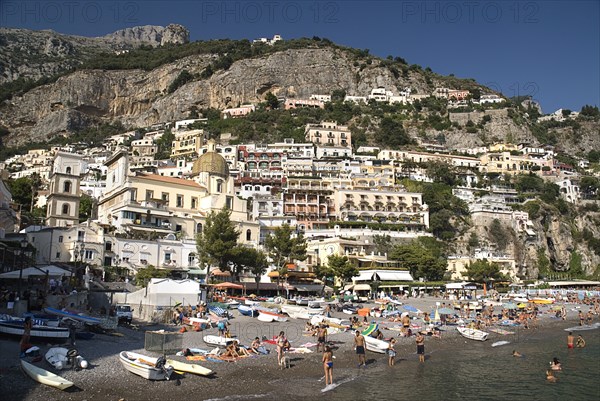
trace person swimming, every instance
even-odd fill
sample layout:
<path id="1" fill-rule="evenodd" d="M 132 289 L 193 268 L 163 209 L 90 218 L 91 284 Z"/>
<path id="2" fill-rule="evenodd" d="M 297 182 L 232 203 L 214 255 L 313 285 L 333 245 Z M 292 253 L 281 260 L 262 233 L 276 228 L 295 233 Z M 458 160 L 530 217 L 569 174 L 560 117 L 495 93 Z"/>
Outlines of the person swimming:
<path id="1" fill-rule="evenodd" d="M 559 379 L 556 377 L 555 377 L 552 371 L 553 370 L 547 370 L 546 373 L 546 379 L 551 382 L 555 382 Z"/>
<path id="2" fill-rule="evenodd" d="M 555 357 L 554 357 L 552 362 L 550 362 L 551 368 L 551 370 L 558 371 L 558 370 L 562 370 L 562 367 L 560 361 Z"/>
<path id="3" fill-rule="evenodd" d="M 513 350 L 512 355 L 514 357 L 522 357 L 524 356 L 515 350 Z"/>
<path id="4" fill-rule="evenodd" d="M 584 348 L 586 344 L 586 343 L 582 336 L 580 335 L 578 335 L 576 342 L 576 347 L 579 348 Z"/>

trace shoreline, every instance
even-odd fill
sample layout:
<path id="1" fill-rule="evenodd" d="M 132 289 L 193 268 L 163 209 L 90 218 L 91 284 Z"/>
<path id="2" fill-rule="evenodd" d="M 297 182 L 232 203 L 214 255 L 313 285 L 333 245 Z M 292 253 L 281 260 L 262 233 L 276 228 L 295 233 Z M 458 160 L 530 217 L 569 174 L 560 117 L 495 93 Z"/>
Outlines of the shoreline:
<path id="1" fill-rule="evenodd" d="M 277 366 L 274 346 L 266 344 L 271 354 L 241 359 L 235 362 L 191 362 L 180 356 L 172 359 L 201 365 L 215 371 L 214 377 L 201 377 L 189 374 L 179 380 L 152 382 L 125 371 L 118 359 L 118 353 L 123 350 L 158 355 L 144 350 L 145 330 L 157 330 L 176 331 L 178 326 L 144 326 L 137 330 L 119 326 L 116 335 L 96 335 L 89 341 L 78 340 L 75 347 L 90 364 L 90 369 L 80 371 L 68 370 L 56 372 L 43 360 L 35 365 L 54 372 L 74 382 L 79 389 L 61 391 L 35 382 L 24 374 L 19 367 L 18 339 L 0 338 L 0 352 L 3 356 L 0 366 L 0 391 L 5 401 L 70 400 L 158 400 L 188 398 L 191 394 L 198 399 L 278 399 L 284 394 L 289 400 L 318 396 L 323 388 L 321 354 L 315 352 L 307 354 L 288 354 L 292 368 L 282 370 Z M 516 334 L 504 335 L 491 332 L 486 342 L 467 340 L 456 331 L 455 326 L 442 326 L 441 338 L 426 337 L 426 364 L 442 362 L 437 356 L 475 347 L 489 347 L 489 351 L 499 349 L 512 352 L 511 346 L 491 347 L 492 342 L 504 340 L 515 344 L 533 337 L 544 337 L 545 331 L 554 331 L 578 325 L 577 313 L 571 310 L 575 308 L 588 309 L 585 305 L 567 304 L 568 314 L 565 321 L 551 317 L 549 313 L 541 314 L 537 328 L 504 327 Z M 249 345 L 255 336 L 271 338 L 281 330 L 285 331 L 294 348 L 316 340 L 313 336 L 303 335 L 305 320 L 290 319 L 284 323 L 263 323 L 233 311 L 234 318 L 231 322 L 231 333 L 239 338 L 242 344 Z M 398 332 L 384 329 L 398 323 L 380 324 L 385 338 L 396 337 L 396 366 L 388 367 L 388 355 L 367 352 L 367 370 L 395 369 L 399 372 L 419 365 L 413 338 L 398 337 Z M 328 337 L 334 348 L 334 383 L 356 377 L 357 359 L 353 347 L 352 332 L 342 332 Z M 212 349 L 201 340 L 204 335 L 217 333 L 217 328 L 183 334 L 183 348 Z M 426 311 L 437 302 L 447 302 L 439 298 L 408 299 L 405 303 Z M 44 344 L 34 344 L 39 346 L 43 356 L 48 347 Z M 334 313 L 333 317 L 349 317 L 342 313 Z M 381 323 L 383 318 L 369 318 Z M 541 311 L 545 312 L 549 308 L 543 307 Z"/>

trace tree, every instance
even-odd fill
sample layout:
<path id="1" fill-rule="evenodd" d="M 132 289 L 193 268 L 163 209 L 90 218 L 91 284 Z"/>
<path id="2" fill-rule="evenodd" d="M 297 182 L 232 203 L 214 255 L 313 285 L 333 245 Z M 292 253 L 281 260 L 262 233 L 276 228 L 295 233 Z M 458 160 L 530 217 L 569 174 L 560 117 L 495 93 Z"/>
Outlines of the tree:
<path id="1" fill-rule="evenodd" d="M 175 135 L 170 131 L 172 130 L 167 129 L 160 138 L 156 141 L 158 149 L 153 158 L 156 160 L 168 159 L 171 155 L 172 143 L 175 139 Z"/>
<path id="2" fill-rule="evenodd" d="M 392 239 L 390 235 L 384 234 L 386 235 L 374 235 L 373 240 L 375 247 L 377 252 L 383 254 L 389 254 L 393 248 L 393 246 Z"/>
<path id="3" fill-rule="evenodd" d="M 494 280 L 503 278 L 503 276 L 500 272 L 500 266 L 495 262 L 490 262 L 485 259 L 481 259 L 483 260 L 478 260 L 470 264 L 466 267 L 466 271 L 462 275 L 472 281 L 482 283 L 486 283 L 493 279 Z"/>
<path id="4" fill-rule="evenodd" d="M 324 292 L 326 286 L 328 281 L 332 281 L 335 276 L 335 274 L 331 268 L 327 265 L 317 265 L 314 269 L 314 271 L 315 275 L 323 281 L 323 287 L 322 292 Z"/>
<path id="5" fill-rule="evenodd" d="M 82 194 L 80 198 L 79 219 L 81 221 L 85 221 L 88 219 L 92 218 L 93 201 L 92 197 L 86 194 Z"/>
<path id="6" fill-rule="evenodd" d="M 225 271 L 229 270 L 230 264 L 233 260 L 238 238 L 240 233 L 235 227 L 230 218 L 232 212 L 225 207 L 219 212 L 212 211 L 207 217 L 201 234 L 196 237 L 197 249 L 201 262 L 207 265 L 207 283 L 210 278 L 210 266 L 214 265 Z"/>
<path id="7" fill-rule="evenodd" d="M 343 102 L 346 96 L 346 91 L 343 89 L 334 89 L 331 94 L 331 98 L 332 102 Z"/>
<path id="8" fill-rule="evenodd" d="M 328 265 L 329 269 L 333 272 L 334 276 L 340 279 L 343 283 L 352 279 L 352 277 L 357 276 L 359 272 L 358 268 L 352 264 L 349 260 L 347 256 L 330 255 L 328 258 Z"/>
<path id="9" fill-rule="evenodd" d="M 277 269 L 278 274 L 277 281 L 279 285 L 279 278 L 287 274 L 287 264 L 296 261 L 302 261 L 307 258 L 306 251 L 306 242 L 303 236 L 299 231 L 294 237 L 293 232 L 288 223 L 276 228 L 272 234 L 265 239 L 265 247 Z"/>
<path id="10" fill-rule="evenodd" d="M 410 271 L 411 275 L 415 278 L 421 277 L 428 281 L 442 280 L 447 264 L 443 257 L 436 257 L 431 249 L 429 249 L 418 240 L 406 245 L 399 245 L 395 247 L 390 256 L 390 259 L 398 261 L 400 266 Z"/>
<path id="11" fill-rule="evenodd" d="M 473 231 L 470 235 L 468 242 L 468 247 L 470 250 L 479 247 L 479 239 L 476 233 L 474 232 Z"/>
<path id="12" fill-rule="evenodd" d="M 21 205 L 21 210 L 29 212 L 32 206 L 35 202 L 36 190 L 39 186 L 38 182 L 40 177 L 23 177 L 7 181 L 9 189 L 11 193 L 13 202 Z"/>
<path id="13" fill-rule="evenodd" d="M 168 276 L 169 272 L 170 271 L 158 269 L 151 265 L 150 264 L 147 268 L 143 268 L 139 269 L 135 277 L 135 282 L 137 286 L 142 286 L 146 287 L 151 278 L 164 278 Z"/>
<path id="14" fill-rule="evenodd" d="M 279 102 L 276 96 L 271 92 L 267 92 L 265 96 L 265 100 L 267 104 L 267 106 L 271 108 L 272 110 L 280 108 L 279 107 Z"/>

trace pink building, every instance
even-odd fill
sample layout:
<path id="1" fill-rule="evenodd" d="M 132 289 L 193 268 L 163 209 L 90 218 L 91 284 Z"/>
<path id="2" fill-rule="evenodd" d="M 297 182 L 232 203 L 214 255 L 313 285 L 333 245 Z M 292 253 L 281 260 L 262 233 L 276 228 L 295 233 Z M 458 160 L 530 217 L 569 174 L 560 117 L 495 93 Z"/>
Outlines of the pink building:
<path id="1" fill-rule="evenodd" d="M 232 108 L 226 109 L 221 112 L 222 116 L 224 119 L 231 118 L 238 118 L 243 117 L 249 114 L 250 113 L 255 111 L 255 106 L 253 105 L 243 105 L 241 106 L 236 108 Z"/>

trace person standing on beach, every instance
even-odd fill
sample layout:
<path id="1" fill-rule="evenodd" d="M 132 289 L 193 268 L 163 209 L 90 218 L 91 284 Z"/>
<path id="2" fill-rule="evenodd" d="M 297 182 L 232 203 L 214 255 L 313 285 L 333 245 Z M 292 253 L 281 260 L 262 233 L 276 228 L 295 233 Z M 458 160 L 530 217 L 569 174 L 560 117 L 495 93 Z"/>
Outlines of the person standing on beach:
<path id="1" fill-rule="evenodd" d="M 276 347 L 277 345 L 277 350 L 278 366 L 281 366 L 284 355 L 284 349 L 286 345 L 287 341 L 284 331 L 280 331 L 279 336 L 277 338 Z"/>
<path id="2" fill-rule="evenodd" d="M 574 347 L 574 338 L 571 331 L 568 335 L 567 338 L 567 345 L 569 349 L 573 349 Z"/>
<path id="3" fill-rule="evenodd" d="M 359 366 L 358 364 L 359 368 L 361 365 L 366 367 L 365 344 L 365 339 L 364 337 L 359 330 L 356 330 L 355 335 L 356 333 L 354 340 L 356 351 L 357 356 L 358 354 Z"/>
<path id="4" fill-rule="evenodd" d="M 320 347 L 321 348 L 325 351 L 325 346 L 327 339 L 327 329 L 324 325 L 320 325 L 317 331 L 317 345 L 316 349 L 318 353 Z"/>
<path id="5" fill-rule="evenodd" d="M 394 366 L 395 364 L 395 360 L 396 352 L 394 347 L 396 343 L 396 340 L 392 338 L 389 344 L 388 350 L 389 362 L 389 366 Z"/>
<path id="6" fill-rule="evenodd" d="M 581 310 L 580 310 L 578 314 L 579 320 L 579 325 L 582 326 L 584 325 L 585 316 L 584 315 Z"/>
<path id="7" fill-rule="evenodd" d="M 417 352 L 418 356 L 419 354 L 419 361 L 424 363 L 425 359 L 425 354 L 424 337 L 419 331 L 416 338 Z"/>
<path id="8" fill-rule="evenodd" d="M 30 318 L 29 316 L 25 318 L 24 323 L 24 331 L 21 339 L 19 345 L 20 343 L 20 356 L 23 357 L 25 356 L 25 351 L 31 348 L 30 339 L 30 334 L 32 326 L 32 322 L 31 317 Z"/>
<path id="9" fill-rule="evenodd" d="M 332 371 L 333 373 L 333 356 L 331 348 L 329 346 L 325 346 L 323 355 L 322 360 L 324 368 L 326 386 L 333 384 Z"/>

